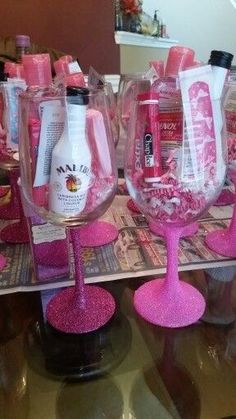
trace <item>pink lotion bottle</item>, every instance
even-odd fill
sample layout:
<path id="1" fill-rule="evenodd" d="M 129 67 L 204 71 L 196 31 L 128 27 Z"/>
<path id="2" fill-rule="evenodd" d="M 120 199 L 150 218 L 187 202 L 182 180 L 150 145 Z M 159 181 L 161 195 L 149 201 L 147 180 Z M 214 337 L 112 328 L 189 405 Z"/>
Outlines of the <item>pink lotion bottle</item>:
<path id="1" fill-rule="evenodd" d="M 178 147 L 179 142 L 182 141 L 183 111 L 182 111 L 181 94 L 178 77 L 178 72 L 193 66 L 195 53 L 192 49 L 181 46 L 175 46 L 170 48 L 166 64 L 164 77 L 161 77 L 154 82 L 151 88 L 151 91 L 159 95 L 159 102 L 160 112 L 159 116 L 161 144 L 162 166 L 163 170 L 168 170 L 169 166 L 168 162 L 171 157 L 172 150 Z"/>
<path id="2" fill-rule="evenodd" d="M 56 73 L 55 83 L 56 82 L 56 78 L 60 80 L 61 79 L 63 84 L 66 86 L 75 86 L 85 87 L 85 81 L 83 73 L 81 70 L 77 61 L 73 60 L 72 56 L 68 55 L 60 57 L 57 61 L 54 62 L 54 69 Z"/>
<path id="3" fill-rule="evenodd" d="M 181 46 L 174 46 L 170 48 L 166 64 L 164 76 L 155 81 L 152 86 L 152 91 L 156 92 L 160 95 L 160 99 L 167 100 L 171 99 L 175 99 L 176 95 L 179 96 L 180 92 L 177 79 L 179 71 L 185 70 L 189 67 L 193 66 L 194 60 L 194 51 L 189 48 Z"/>

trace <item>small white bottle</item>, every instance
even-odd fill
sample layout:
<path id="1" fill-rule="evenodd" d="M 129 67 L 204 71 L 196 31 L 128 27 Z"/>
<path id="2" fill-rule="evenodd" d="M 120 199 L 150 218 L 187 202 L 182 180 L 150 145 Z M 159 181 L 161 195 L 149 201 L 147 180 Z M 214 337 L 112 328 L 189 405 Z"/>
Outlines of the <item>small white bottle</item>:
<path id="1" fill-rule="evenodd" d="M 89 92 L 87 88 L 67 87 L 67 95 L 66 120 L 64 130 L 60 139 L 54 148 L 52 153 L 50 183 L 49 209 L 55 213 L 64 215 L 68 217 L 78 216 L 83 210 L 86 204 L 88 190 L 91 179 L 91 154 L 88 142 L 87 142 L 85 129 L 86 123 L 86 110 L 89 98 L 88 95 Z"/>

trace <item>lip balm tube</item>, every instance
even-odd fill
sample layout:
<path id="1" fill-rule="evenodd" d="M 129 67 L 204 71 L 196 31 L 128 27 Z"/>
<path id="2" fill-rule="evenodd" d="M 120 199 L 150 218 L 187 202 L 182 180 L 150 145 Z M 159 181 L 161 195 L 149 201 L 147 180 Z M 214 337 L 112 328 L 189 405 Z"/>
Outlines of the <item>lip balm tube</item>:
<path id="1" fill-rule="evenodd" d="M 161 159 L 160 134 L 159 111 L 159 94 L 153 92 L 149 92 L 138 95 L 139 106 L 141 107 L 141 113 L 142 111 L 145 123 L 144 126 L 145 126 L 143 136 L 143 167 L 144 179 L 146 183 L 151 183 L 159 181 L 162 174 Z"/>

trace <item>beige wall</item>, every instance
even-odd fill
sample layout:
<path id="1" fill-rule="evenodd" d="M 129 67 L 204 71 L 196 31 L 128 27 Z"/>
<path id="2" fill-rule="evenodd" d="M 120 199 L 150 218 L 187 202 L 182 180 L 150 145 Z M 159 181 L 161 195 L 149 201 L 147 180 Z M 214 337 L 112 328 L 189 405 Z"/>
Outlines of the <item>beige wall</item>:
<path id="1" fill-rule="evenodd" d="M 121 73 L 128 73 L 144 71 L 148 68 L 149 61 L 154 60 L 165 60 L 168 53 L 168 49 L 164 49 L 132 46 L 127 46 L 121 45 L 120 52 L 120 63 Z"/>
<path id="2" fill-rule="evenodd" d="M 195 49 L 197 59 L 206 62 L 212 49 L 220 49 L 228 51 L 235 55 L 234 64 L 236 64 L 236 11 L 229 0 L 143 0 L 143 9 L 153 17 L 154 10 L 158 7 L 162 16 L 165 20 L 170 38 L 178 40 L 180 45 L 184 45 Z M 152 58 L 166 58 L 167 51 L 159 49 L 134 47 L 133 48 L 123 46 L 121 49 L 121 72 L 134 71 L 141 71 L 147 68 L 148 61 Z"/>

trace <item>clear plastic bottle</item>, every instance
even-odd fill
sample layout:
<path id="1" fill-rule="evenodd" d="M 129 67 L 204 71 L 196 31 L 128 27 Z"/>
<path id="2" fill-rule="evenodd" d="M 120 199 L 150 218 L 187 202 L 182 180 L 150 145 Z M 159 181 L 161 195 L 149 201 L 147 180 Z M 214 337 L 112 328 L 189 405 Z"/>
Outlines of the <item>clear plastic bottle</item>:
<path id="1" fill-rule="evenodd" d="M 122 19 L 122 15 L 120 6 L 120 2 L 119 0 L 115 0 L 115 31 L 121 31 L 123 28 Z"/>
<path id="2" fill-rule="evenodd" d="M 159 37 L 160 35 L 159 36 L 160 30 L 160 23 L 158 18 L 157 15 L 158 10 L 155 10 L 153 20 L 154 31 L 153 32 L 153 36 Z"/>
<path id="3" fill-rule="evenodd" d="M 21 96 L 25 105 L 29 110 L 29 115 L 28 124 L 31 146 L 31 164 L 33 164 L 35 176 L 33 192 L 35 203 L 39 204 L 43 202 L 45 193 L 46 184 L 37 180 L 42 171 L 41 160 L 43 159 L 38 159 L 38 153 L 40 156 L 39 141 L 41 133 L 44 129 L 49 134 L 50 118 L 53 119 L 53 107 L 56 107 L 54 114 L 58 116 L 58 120 L 53 120 L 53 124 L 60 124 L 60 113 L 58 113 L 58 99 L 65 90 L 63 86 L 57 88 L 53 85 L 50 58 L 49 54 L 30 54 L 22 56 L 22 61 L 27 88 L 23 95 Z M 48 106 L 48 98 L 51 97 L 50 108 Z M 45 96 L 47 98 L 46 103 L 44 98 Z M 53 137 L 56 143 L 57 139 Z M 48 166 L 48 172 L 50 169 Z"/>

